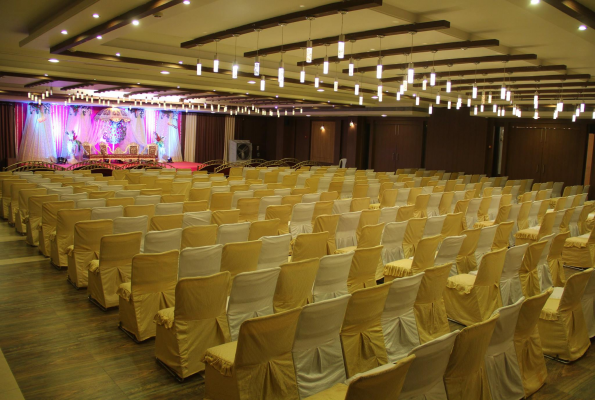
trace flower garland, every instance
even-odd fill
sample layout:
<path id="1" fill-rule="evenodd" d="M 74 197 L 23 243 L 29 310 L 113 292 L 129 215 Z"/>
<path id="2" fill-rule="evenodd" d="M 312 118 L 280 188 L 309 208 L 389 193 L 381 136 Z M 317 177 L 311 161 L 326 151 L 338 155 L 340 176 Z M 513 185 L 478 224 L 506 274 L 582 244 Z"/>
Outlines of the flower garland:
<path id="1" fill-rule="evenodd" d="M 164 143 L 165 139 L 164 136 L 160 136 L 157 132 L 154 132 L 155 138 L 155 142 L 158 146 L 158 147 L 162 148 L 164 147 Z"/>
<path id="2" fill-rule="evenodd" d="M 47 103 L 38 104 L 38 103 L 28 103 L 30 115 L 31 113 L 32 115 L 35 110 L 36 114 L 49 114 L 51 109 L 51 104 Z"/>
<path id="3" fill-rule="evenodd" d="M 76 116 L 77 115 L 80 110 L 82 114 L 84 117 L 91 110 L 90 107 L 86 106 L 78 105 L 71 105 L 69 111 L 71 114 L 72 115 Z"/>

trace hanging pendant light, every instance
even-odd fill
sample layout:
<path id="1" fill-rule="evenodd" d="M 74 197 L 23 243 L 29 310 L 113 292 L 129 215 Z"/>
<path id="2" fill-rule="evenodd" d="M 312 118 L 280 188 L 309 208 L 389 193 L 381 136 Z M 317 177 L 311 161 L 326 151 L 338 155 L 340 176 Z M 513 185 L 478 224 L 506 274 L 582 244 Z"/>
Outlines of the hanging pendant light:
<path id="1" fill-rule="evenodd" d="M 237 35 L 233 35 L 235 39 L 234 50 L 234 61 L 232 65 L 232 79 L 237 79 L 238 75 L 239 66 L 237 62 L 236 49 L 237 51 L 237 38 L 239 35 L 235 34 Z"/>
<path id="2" fill-rule="evenodd" d="M 313 58 L 313 47 L 311 39 L 311 31 L 312 21 L 316 18 L 312 17 L 308 17 L 309 23 L 310 21 L 309 28 L 309 38 L 307 42 L 306 49 L 306 61 L 307 63 L 311 63 Z"/>
<path id="3" fill-rule="evenodd" d="M 363 96 L 360 96 L 359 99 L 359 105 L 363 105 Z"/>
<path id="4" fill-rule="evenodd" d="M 353 49 L 353 42 L 354 44 L 355 40 L 350 40 L 351 44 L 351 56 L 349 62 L 349 76 L 353 76 L 354 74 L 354 68 Z"/>
<path id="5" fill-rule="evenodd" d="M 338 90 L 338 86 L 339 84 L 337 74 L 337 66 L 339 62 L 335 62 L 335 77 L 333 85 L 333 89 L 336 93 Z"/>
<path id="6" fill-rule="evenodd" d="M 401 100 L 401 94 L 402 93 L 398 92 L 396 94 L 396 100 L 399 101 Z"/>
<path id="7" fill-rule="evenodd" d="M 218 73 L 219 69 L 218 49 L 218 41 L 221 39 L 215 39 L 216 47 L 216 51 L 214 56 L 213 65 L 213 71 L 214 73 Z"/>
<path id="8" fill-rule="evenodd" d="M 428 114 L 429 114 L 431 115 L 433 111 L 433 107 L 431 103 L 430 102 L 428 110 Z"/>
<path id="9" fill-rule="evenodd" d="M 447 108 L 450 109 L 451 109 L 452 105 L 452 103 L 450 99 L 447 104 Z"/>
<path id="10" fill-rule="evenodd" d="M 328 50 L 328 48 L 329 44 L 325 44 L 325 49 L 326 53 L 324 58 L 323 67 L 323 74 L 328 74 L 329 70 Z"/>
<path id="11" fill-rule="evenodd" d="M 260 62 L 258 53 L 259 51 L 259 34 L 261 30 L 262 29 L 255 29 L 256 33 L 257 31 L 257 35 L 256 54 L 254 64 L 254 74 L 255 76 L 259 76 L 260 74 Z"/>
<path id="12" fill-rule="evenodd" d="M 447 81 L 446 86 L 446 92 L 449 93 L 451 92 L 452 83 L 451 82 L 450 77 Z"/>
<path id="13" fill-rule="evenodd" d="M 435 86 L 436 80 L 436 75 L 435 71 L 434 66 L 435 55 L 437 51 L 435 50 L 431 52 L 433 53 L 432 67 L 430 77 L 430 86 Z"/>
<path id="14" fill-rule="evenodd" d="M 585 111 L 585 103 L 581 103 L 580 105 L 580 109 L 581 113 Z"/>
<path id="15" fill-rule="evenodd" d="M 382 49 L 382 38 L 385 36 L 379 35 L 378 34 L 379 42 L 380 42 L 379 49 L 379 57 L 378 59 L 376 71 L 377 71 L 376 76 L 377 79 L 382 79 L 383 66 L 382 65 L 382 57 L 381 53 Z"/>
<path id="16" fill-rule="evenodd" d="M 314 87 L 317 88 L 319 87 L 319 81 L 320 81 L 318 73 L 315 76 L 314 83 Z"/>
<path id="17" fill-rule="evenodd" d="M 480 107 L 480 112 L 483 113 L 484 111 L 484 104 L 481 104 Z"/>
<path id="18" fill-rule="evenodd" d="M 491 104 L 492 102 L 492 93 L 490 90 L 488 93 L 488 103 Z"/>
<path id="19" fill-rule="evenodd" d="M 478 90 L 477 86 L 474 83 L 472 91 L 472 98 L 475 99 L 477 98 Z"/>
<path id="20" fill-rule="evenodd" d="M 416 96 L 415 104 L 418 105 L 420 104 L 420 97 L 418 96 Z"/>
<path id="21" fill-rule="evenodd" d="M 427 89 L 427 80 L 425 75 L 424 75 L 422 83 L 422 90 L 426 91 L 425 90 Z"/>
<path id="22" fill-rule="evenodd" d="M 305 69 L 305 65 L 302 65 L 302 68 L 300 72 L 300 83 L 305 83 L 305 74 L 306 76 Z M 302 49 L 305 54 L 305 48 L 302 48 Z"/>
<path id="23" fill-rule="evenodd" d="M 478 111 L 478 107 L 476 104 L 474 107 L 474 115 L 477 115 Z"/>
<path id="24" fill-rule="evenodd" d="M 506 92 L 506 101 L 511 101 L 511 92 L 512 91 L 508 90 Z"/>
<path id="25" fill-rule="evenodd" d="M 403 93 L 407 91 L 408 89 L 408 83 L 406 77 L 404 77 L 403 80 Z"/>
<path id="26" fill-rule="evenodd" d="M 341 32 L 339 36 L 338 45 L 338 53 L 337 57 L 340 59 L 344 59 L 345 49 L 345 36 L 343 33 L 343 18 L 346 13 L 346 11 L 340 11 L 341 17 Z"/>
<path id="27" fill-rule="evenodd" d="M 378 82 L 377 91 L 377 95 L 380 97 L 382 94 L 383 87 L 382 85 L 382 81 L 380 81 Z"/>
<path id="28" fill-rule="evenodd" d="M 493 106 L 493 113 L 496 113 L 498 109 L 498 107 L 495 103 Z"/>
<path id="29" fill-rule="evenodd" d="M 360 80 L 356 81 L 354 88 L 354 95 L 359 95 L 360 81 L 358 81 Z"/>
<path id="30" fill-rule="evenodd" d="M 261 76 L 260 85 L 260 89 L 261 91 L 265 91 L 265 76 L 263 75 Z"/>
<path id="31" fill-rule="evenodd" d="M 472 103 L 472 101 L 470 97 L 468 97 L 467 102 L 467 107 L 471 107 Z"/>
<path id="32" fill-rule="evenodd" d="M 537 109 L 539 104 L 539 96 L 537 90 L 534 95 L 534 108 Z"/>
<path id="33" fill-rule="evenodd" d="M 278 71 L 278 83 L 280 88 L 284 87 L 284 65 L 283 56 L 285 51 L 283 50 L 284 42 L 284 29 L 285 23 L 280 23 L 281 29 L 281 52 L 280 50 L 281 56 Z"/>
<path id="34" fill-rule="evenodd" d="M 575 114 L 577 117 L 580 116 L 580 107 L 577 105 L 575 112 Z"/>
<path id="35" fill-rule="evenodd" d="M 412 60 L 413 58 L 413 36 L 414 36 L 416 32 L 412 31 L 411 33 L 410 31 L 411 37 L 411 48 L 410 57 L 411 57 L 407 73 L 407 82 L 409 83 L 413 83 L 414 81 L 414 73 L 415 75 L 414 69 L 414 65 Z"/>
<path id="36" fill-rule="evenodd" d="M 441 104 L 440 103 L 440 96 L 439 92 L 436 96 L 436 99 L 435 100 L 437 105 Z"/>
<path id="37" fill-rule="evenodd" d="M 501 88 L 500 97 L 501 100 L 504 100 L 506 97 L 506 88 L 504 84 L 503 84 Z"/>
<path id="38" fill-rule="evenodd" d="M 564 105 L 562 100 L 560 97 L 560 101 L 557 104 L 557 111 L 559 112 L 563 112 Z"/>

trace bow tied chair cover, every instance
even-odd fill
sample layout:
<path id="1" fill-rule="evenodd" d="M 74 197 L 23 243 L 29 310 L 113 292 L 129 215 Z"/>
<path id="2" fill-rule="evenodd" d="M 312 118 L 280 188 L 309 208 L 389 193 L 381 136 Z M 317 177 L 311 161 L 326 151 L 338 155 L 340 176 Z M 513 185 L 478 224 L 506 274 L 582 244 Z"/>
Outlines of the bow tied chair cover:
<path id="1" fill-rule="evenodd" d="M 534 243 L 540 241 L 542 237 L 549 235 L 553 232 L 554 224 L 557 214 L 557 212 L 551 212 L 544 215 L 541 225 L 536 226 L 518 231 L 515 235 L 515 245 L 518 245 L 526 243 Z"/>
<path id="2" fill-rule="evenodd" d="M 280 235 L 289 233 L 289 222 L 292 211 L 292 206 L 288 205 L 271 205 L 267 207 L 265 217 L 266 220 L 275 219 L 279 219 L 279 225 L 278 234 Z"/>
<path id="3" fill-rule="evenodd" d="M 524 257 L 519 271 L 519 275 L 524 296 L 527 298 L 534 296 L 541 293 L 540 281 L 539 277 L 538 266 L 541 256 L 545 249 L 548 243 L 547 241 L 541 241 L 530 244 Z"/>
<path id="4" fill-rule="evenodd" d="M 547 301 L 541 311 L 538 323 L 538 329 L 543 351 L 548 356 L 568 361 L 574 361 L 583 356 L 591 344 L 581 302 L 586 287 L 594 269 L 590 268 L 569 277 L 564 287 L 560 297 L 552 295 Z"/>
<path id="5" fill-rule="evenodd" d="M 357 290 L 351 293 L 340 334 L 347 378 L 388 363 L 388 358 L 382 330 L 381 318 L 387 296 L 390 289 L 389 283 Z"/>
<path id="6" fill-rule="evenodd" d="M 291 234 L 285 234 L 283 235 L 263 236 L 259 239 L 262 243 L 257 268 L 258 270 L 270 268 L 275 268 L 287 262 L 291 240 Z"/>
<path id="7" fill-rule="evenodd" d="M 355 250 L 348 276 L 347 283 L 348 289 L 350 293 L 358 289 L 371 287 L 376 285 L 376 281 L 375 277 L 378 264 L 381 257 L 382 245 L 369 248 L 359 248 Z"/>
<path id="8" fill-rule="evenodd" d="M 588 268 L 592 268 L 595 264 L 595 229 L 580 236 L 568 238 L 565 242 L 562 252 L 562 259 L 564 264 L 567 265 L 585 269 Z"/>
<path id="9" fill-rule="evenodd" d="M 492 400 L 523 399 L 524 393 L 519 364 L 517 358 L 514 345 L 514 334 L 524 297 L 522 297 L 513 304 L 502 307 L 495 311 L 493 315 L 499 315 L 488 347 L 485 356 L 485 368 L 487 375 Z"/>
<path id="10" fill-rule="evenodd" d="M 551 288 L 544 292 L 529 298 L 526 298 L 521 307 L 514 334 L 514 342 L 517 359 L 520 368 L 525 396 L 527 398 L 537 391 L 544 385 L 547 375 L 547 370 L 544 358 L 538 325 L 540 314 L 546 302 L 554 290 Z"/>
<path id="11" fill-rule="evenodd" d="M 44 203 L 51 202 L 59 202 L 59 195 L 41 195 L 39 196 L 31 196 L 28 200 L 28 208 L 29 212 L 26 221 L 26 243 L 32 246 L 39 246 L 43 254 L 40 243 L 40 236 L 42 224 L 42 212 Z"/>
<path id="12" fill-rule="evenodd" d="M 443 297 L 443 293 L 447 283 L 451 266 L 449 263 L 444 265 L 427 268 L 424 273 L 417 295 L 414 305 L 415 318 L 417 325 L 420 342 L 422 344 L 439 337 L 450 332 L 445 305 Z"/>
<path id="13" fill-rule="evenodd" d="M 180 228 L 161 231 L 151 231 L 146 234 L 144 244 L 143 253 L 160 253 L 174 250 L 179 250 L 181 246 L 182 232 L 182 228 Z"/>
<path id="14" fill-rule="evenodd" d="M 420 345 L 409 352 L 409 355 L 416 355 L 406 377 L 399 399 L 405 399 L 409 400 L 420 399 L 447 400 L 447 396 L 443 377 L 457 336 L 460 332 L 456 330 Z"/>
<path id="15" fill-rule="evenodd" d="M 76 288 L 83 288 L 87 287 L 88 279 L 88 271 L 92 262 L 99 260 L 101 241 L 102 237 L 113 234 L 113 220 L 104 219 L 102 220 L 87 220 L 80 221 L 74 224 L 74 230 L 73 245 L 68 246 L 67 251 L 68 279 Z"/>
<path id="16" fill-rule="evenodd" d="M 422 272 L 413 276 L 395 280 L 390 284 L 390 288 L 381 317 L 381 322 L 385 345 L 389 361 L 394 362 L 406 356 L 414 348 L 420 345 L 419 336 L 413 307 L 416 299 L 417 295 L 424 273 Z"/>
<path id="17" fill-rule="evenodd" d="M 117 293 L 119 297 L 119 310 L 120 328 L 140 342 L 156 336 L 156 325 L 153 320 L 159 310 L 175 306 L 175 289 L 177 281 L 179 250 L 172 250 L 161 253 L 139 254 L 132 258 L 131 281 L 120 284 Z"/>
<path id="18" fill-rule="evenodd" d="M 403 358 L 394 364 L 390 363 L 356 375 L 349 379 L 347 387 L 345 384 L 339 383 L 328 389 L 308 398 L 310 400 L 359 400 L 363 399 L 386 400 L 390 400 L 399 398 L 402 388 L 410 367 L 416 356 L 412 355 Z"/>
<path id="19" fill-rule="evenodd" d="M 18 215 L 15 216 L 15 228 L 17 232 L 23 234 L 27 234 L 28 230 L 27 231 L 28 226 L 27 226 L 29 219 L 29 199 L 34 196 L 42 196 L 47 195 L 47 189 L 43 188 L 32 188 L 30 189 L 21 189 L 19 192 L 19 196 L 18 203 L 19 201 Z"/>
<path id="20" fill-rule="evenodd" d="M 199 247 L 191 247 L 183 249 L 180 253 L 178 269 L 178 279 L 200 277 L 214 275 L 220 272 L 220 268 L 222 256 L 223 245 L 218 244 L 216 245 L 210 245 Z M 224 288 L 227 290 L 228 286 Z"/>
<path id="21" fill-rule="evenodd" d="M 434 262 L 438 246 L 441 240 L 441 236 L 439 235 L 428 237 L 420 240 L 416 251 L 414 257 L 394 261 L 385 265 L 384 270 L 384 276 L 386 281 L 389 282 L 395 279 L 411 276 L 422 272 L 428 268 L 434 266 Z"/>
<path id="22" fill-rule="evenodd" d="M 250 400 L 255 399 L 288 400 L 299 400 L 299 395 L 292 357 L 292 348 L 297 324 L 301 309 L 294 309 L 282 313 L 253 318 L 244 322 L 241 326 L 237 341 L 228 343 L 211 348 L 207 350 L 203 361 L 206 365 L 205 376 L 205 397 L 214 400 Z"/>
<path id="23" fill-rule="evenodd" d="M 118 306 L 119 302 L 117 291 L 120 285 L 130 281 L 132 261 L 132 258 L 140 252 L 142 233 L 138 232 L 108 234 L 100 238 L 100 242 L 99 259 L 91 261 L 88 265 L 88 283 L 87 292 L 90 300 L 104 310 Z"/>
<path id="24" fill-rule="evenodd" d="M 50 234 L 49 238 L 51 249 L 51 263 L 58 268 L 68 267 L 68 259 L 69 247 L 73 245 L 75 223 L 83 221 L 87 221 L 91 219 L 91 209 L 62 209 L 57 212 L 56 225 L 55 231 Z"/>
<path id="25" fill-rule="evenodd" d="M 229 342 L 230 338 L 226 315 L 227 290 L 230 280 L 230 272 L 221 272 L 209 276 L 180 279 L 177 283 L 175 290 L 175 307 L 160 309 L 155 316 L 156 330 L 155 357 L 172 371 L 180 378 L 184 379 L 205 369 L 205 365 L 202 361 L 207 349 Z"/>
<path id="26" fill-rule="evenodd" d="M 296 262 L 313 258 L 320 258 L 327 255 L 327 244 L 329 233 L 327 232 L 320 232 L 318 233 L 298 234 L 293 245 L 292 255 L 290 261 Z"/>
<path id="27" fill-rule="evenodd" d="M 292 236 L 295 239 L 299 233 L 312 233 L 312 218 L 314 211 L 315 203 L 300 203 L 294 205 L 293 209 L 289 223 L 289 230 Z"/>
<path id="28" fill-rule="evenodd" d="M 485 366 L 485 355 L 489 345 L 494 329 L 499 318 L 498 313 L 484 321 L 464 328 L 457 336 L 455 342 L 444 376 L 444 382 L 449 400 L 461 399 L 478 400 L 491 400 L 489 384 Z"/>
<path id="29" fill-rule="evenodd" d="M 346 247 L 350 247 L 357 246 L 357 230 L 362 213 L 360 212 L 345 212 L 347 213 L 340 214 L 335 234 L 336 242 L 336 249 L 340 249 Z"/>
<path id="30" fill-rule="evenodd" d="M 314 303 L 343 296 L 349 293 L 347 282 L 352 262 L 355 252 L 332 255 L 325 256 L 321 258 L 312 290 L 312 300 Z"/>
<path id="31" fill-rule="evenodd" d="M 320 259 L 316 258 L 312 258 L 299 261 L 285 263 L 280 266 L 281 270 L 278 277 L 273 301 L 275 313 L 281 312 L 306 305 L 312 297 L 312 290 L 319 266 Z"/>
<path id="32" fill-rule="evenodd" d="M 487 253 L 484 257 L 476 275 L 468 274 L 461 274 L 448 278 L 444 295 L 444 299 L 448 316 L 466 326 L 478 323 L 489 319 L 496 309 L 502 306 L 499 284 L 506 256 L 506 249 L 503 249 Z"/>

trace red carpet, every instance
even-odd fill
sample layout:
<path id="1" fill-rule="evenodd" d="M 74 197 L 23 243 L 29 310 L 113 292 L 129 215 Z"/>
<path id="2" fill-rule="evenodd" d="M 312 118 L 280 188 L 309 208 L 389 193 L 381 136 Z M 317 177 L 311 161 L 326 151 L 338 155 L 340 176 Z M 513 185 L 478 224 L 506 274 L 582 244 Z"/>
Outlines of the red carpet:
<path id="1" fill-rule="evenodd" d="M 186 162 L 173 162 L 169 164 L 176 168 L 182 168 L 186 169 L 190 168 L 194 171 L 196 171 L 198 167 L 202 165 L 202 163 Z"/>

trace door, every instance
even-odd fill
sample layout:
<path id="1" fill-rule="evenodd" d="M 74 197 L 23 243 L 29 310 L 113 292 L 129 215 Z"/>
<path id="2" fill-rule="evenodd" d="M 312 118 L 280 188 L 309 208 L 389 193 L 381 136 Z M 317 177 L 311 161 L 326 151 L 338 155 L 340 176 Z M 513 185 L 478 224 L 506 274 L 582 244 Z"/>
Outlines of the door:
<path id="1" fill-rule="evenodd" d="M 398 124 L 397 129 L 396 154 L 396 164 L 395 169 L 402 168 L 420 168 L 422 165 L 423 139 L 423 126 L 419 123 L 413 123 L 409 124 Z"/>
<path id="2" fill-rule="evenodd" d="M 544 132 L 544 128 L 532 127 L 512 126 L 508 134 L 506 173 L 510 179 L 525 179 L 534 178 L 534 182 L 541 182 L 542 158 L 543 147 L 542 143 Z"/>
<path id="3" fill-rule="evenodd" d="M 372 168 L 376 171 L 396 171 L 397 147 L 397 124 L 383 124 L 375 123 L 374 125 L 373 138 L 373 155 Z"/>

